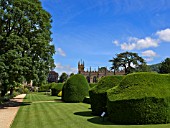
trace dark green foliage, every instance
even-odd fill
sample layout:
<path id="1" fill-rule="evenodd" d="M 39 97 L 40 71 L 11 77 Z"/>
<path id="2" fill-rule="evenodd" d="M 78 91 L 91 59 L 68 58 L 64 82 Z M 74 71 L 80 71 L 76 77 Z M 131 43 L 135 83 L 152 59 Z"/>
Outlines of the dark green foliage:
<path id="1" fill-rule="evenodd" d="M 160 71 L 160 69 L 159 69 L 161 65 L 161 63 L 156 64 L 148 65 L 151 71 L 159 73 Z"/>
<path id="2" fill-rule="evenodd" d="M 168 123 L 170 120 L 169 121 L 170 116 L 169 109 L 169 102 L 167 99 L 161 98 L 148 97 L 146 98 L 139 99 L 121 100 L 115 101 L 113 102 L 109 101 L 108 106 L 109 119 L 113 122 L 115 123 L 122 124 L 151 124 L 164 123 Z"/>
<path id="3" fill-rule="evenodd" d="M 51 39 L 51 15 L 43 9 L 39 0 L 1 0 L 0 3 L 0 61 L 0 82 L 2 85 L 1 91 L 3 92 L 1 94 L 3 97 L 8 90 L 14 90 L 15 83 L 21 83 L 24 81 L 30 82 L 32 79 L 36 85 L 41 85 L 46 82 L 48 73 L 51 68 L 55 67 L 53 58 L 52 57 L 55 52 L 54 45 L 50 45 Z"/>
<path id="4" fill-rule="evenodd" d="M 151 66 L 145 65 L 147 64 L 144 64 L 140 65 L 134 69 L 134 72 L 151 72 L 152 71 L 150 67 Z"/>
<path id="5" fill-rule="evenodd" d="M 90 83 L 89 86 L 91 88 L 95 87 L 97 84 L 98 83 Z"/>
<path id="6" fill-rule="evenodd" d="M 74 73 L 72 73 L 71 72 L 70 77 L 74 75 Z"/>
<path id="7" fill-rule="evenodd" d="M 170 73 L 170 58 L 166 58 L 161 64 L 160 69 L 159 67 L 160 73 L 164 73 L 165 74 Z"/>
<path id="8" fill-rule="evenodd" d="M 86 96 L 83 101 L 83 103 L 87 103 L 90 104 L 91 102 L 90 97 L 88 96 Z"/>
<path id="9" fill-rule="evenodd" d="M 88 93 L 89 89 L 89 85 L 88 85 L 87 81 L 84 76 L 80 74 L 77 74 L 73 76 L 68 79 L 64 85 L 62 91 L 62 100 L 66 102 L 83 102 L 84 98 L 89 95 Z"/>
<path id="10" fill-rule="evenodd" d="M 93 87 L 89 92 L 91 103 L 92 113 L 95 115 L 99 115 L 104 111 L 106 111 L 107 96 L 107 92 L 106 91 L 111 88 L 118 86 L 120 82 L 123 78 L 125 76 L 108 76 L 101 78 L 97 85 L 98 86 Z"/>
<path id="11" fill-rule="evenodd" d="M 133 73 L 135 74 L 130 74 L 125 77 L 117 88 L 113 88 L 108 91 L 107 94 L 108 99 L 107 106 L 108 113 L 109 117 L 110 120 L 115 123 L 128 124 L 136 124 L 165 123 L 170 122 L 170 99 L 169 101 L 170 95 L 170 75 L 162 75 L 154 73 Z"/>
<path id="12" fill-rule="evenodd" d="M 120 53 L 116 55 L 116 57 L 111 60 L 108 61 L 111 62 L 112 62 L 112 66 L 111 69 L 114 69 L 114 74 L 115 72 L 115 71 L 119 69 L 119 67 L 124 67 L 125 72 L 126 74 L 131 73 L 135 71 L 135 68 L 131 66 L 134 65 L 135 65 L 135 67 L 141 70 L 143 70 L 142 68 L 144 67 L 140 65 L 145 65 L 146 63 L 142 57 L 138 56 L 138 54 L 137 53 L 129 52 L 122 52 L 124 53 Z"/>
<path id="13" fill-rule="evenodd" d="M 38 90 L 38 92 L 49 92 L 51 87 L 51 84 L 47 84 L 40 86 L 40 88 Z"/>
<path id="14" fill-rule="evenodd" d="M 58 96 L 58 94 L 61 90 L 62 92 L 63 84 L 64 83 L 51 83 L 51 92 L 52 90 L 51 95 L 54 96 Z"/>
<path id="15" fill-rule="evenodd" d="M 62 73 L 60 77 L 58 82 L 61 83 L 65 82 L 68 78 L 68 75 L 66 73 Z"/>

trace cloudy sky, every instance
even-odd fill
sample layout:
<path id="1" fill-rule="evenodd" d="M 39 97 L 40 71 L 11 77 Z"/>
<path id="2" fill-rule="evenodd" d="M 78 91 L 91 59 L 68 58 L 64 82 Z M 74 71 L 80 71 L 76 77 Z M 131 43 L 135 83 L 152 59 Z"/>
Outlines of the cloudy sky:
<path id="1" fill-rule="evenodd" d="M 108 61 L 117 54 L 123 52 L 127 51 L 132 52 L 137 52 L 139 56 L 142 56 L 147 62 L 147 64 L 153 64 L 158 63 L 164 60 L 165 58 L 170 57 L 170 0 L 41 0 L 44 9 L 49 12 L 52 16 L 53 23 L 52 24 L 52 36 L 53 40 L 51 43 L 55 45 L 56 50 L 56 54 L 54 56 L 56 67 L 55 71 L 59 72 L 57 73 L 65 72 L 69 74 L 72 72 L 77 73 L 77 63 L 82 59 L 85 63 L 85 70 L 91 66 L 94 70 L 98 68 L 98 66 L 107 66 L 108 68 L 112 65 Z"/>

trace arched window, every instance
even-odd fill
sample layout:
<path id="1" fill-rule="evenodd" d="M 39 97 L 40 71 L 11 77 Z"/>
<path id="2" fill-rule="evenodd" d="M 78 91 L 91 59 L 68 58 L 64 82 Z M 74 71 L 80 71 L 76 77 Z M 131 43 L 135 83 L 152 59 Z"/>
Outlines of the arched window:
<path id="1" fill-rule="evenodd" d="M 97 81 L 97 77 L 95 75 L 93 78 L 93 83 L 96 83 Z"/>
<path id="2" fill-rule="evenodd" d="M 88 82 L 89 84 L 90 82 L 90 77 L 88 75 L 86 78 Z"/>

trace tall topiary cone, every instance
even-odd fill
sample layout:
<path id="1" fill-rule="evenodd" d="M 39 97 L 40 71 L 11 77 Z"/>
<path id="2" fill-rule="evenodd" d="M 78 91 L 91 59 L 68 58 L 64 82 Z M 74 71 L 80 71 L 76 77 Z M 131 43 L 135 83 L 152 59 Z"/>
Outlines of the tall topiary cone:
<path id="1" fill-rule="evenodd" d="M 62 100 L 65 102 L 83 102 L 84 98 L 89 95 L 88 93 L 89 89 L 89 85 L 87 81 L 84 76 L 80 74 L 77 74 L 73 76 L 68 79 L 64 85 L 62 91 Z"/>
<path id="2" fill-rule="evenodd" d="M 89 93 L 91 102 L 92 114 L 95 115 L 99 116 L 104 111 L 106 112 L 107 111 L 106 107 L 107 99 L 107 90 L 114 87 L 118 86 L 121 81 L 122 80 L 124 76 L 108 76 L 101 78 L 97 85 L 95 86 L 91 89 L 90 89 Z"/>

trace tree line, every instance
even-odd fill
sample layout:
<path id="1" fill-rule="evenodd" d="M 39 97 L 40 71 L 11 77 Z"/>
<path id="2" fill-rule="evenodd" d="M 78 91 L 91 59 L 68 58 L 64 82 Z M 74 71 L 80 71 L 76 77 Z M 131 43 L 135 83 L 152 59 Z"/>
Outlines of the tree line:
<path id="1" fill-rule="evenodd" d="M 22 83 L 25 81 L 29 82 L 33 80 L 34 85 L 39 86 L 47 82 L 47 78 L 49 71 L 55 67 L 53 56 L 55 52 L 55 46 L 49 43 L 52 41 L 51 34 L 52 34 L 51 30 L 51 26 L 52 20 L 51 15 L 47 11 L 43 9 L 40 0 L 0 0 L 0 15 L 1 13 L 0 20 L 0 87 L 1 95 L 3 98 L 9 89 L 12 95 L 12 93 L 16 85 L 18 87 L 18 83 Z M 136 53 L 128 52 L 118 53 L 114 58 L 108 61 L 113 63 L 111 68 L 114 72 L 120 69 L 120 68 L 124 68 L 126 74 L 136 71 L 148 71 L 149 68 L 143 58 Z M 168 58 L 160 64 L 162 65 L 158 68 L 160 73 L 170 73 L 170 58 Z M 60 76 L 59 82 L 64 82 L 69 76 L 65 73 Z"/>

